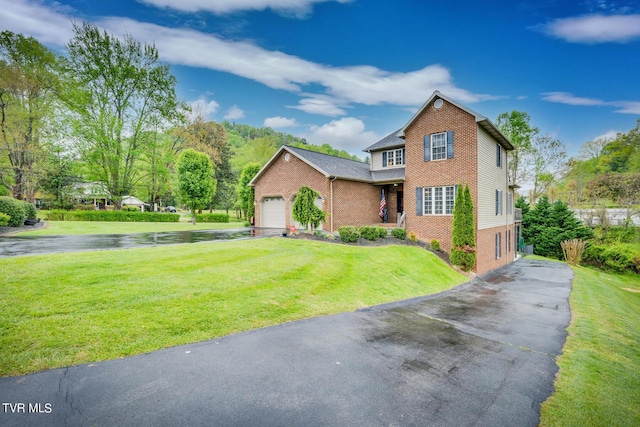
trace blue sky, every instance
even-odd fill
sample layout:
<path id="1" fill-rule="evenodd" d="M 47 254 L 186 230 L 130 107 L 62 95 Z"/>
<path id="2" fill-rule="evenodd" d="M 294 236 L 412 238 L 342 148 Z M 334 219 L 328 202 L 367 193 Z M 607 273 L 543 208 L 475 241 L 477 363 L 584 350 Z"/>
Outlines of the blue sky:
<path id="1" fill-rule="evenodd" d="M 526 111 L 540 130 L 564 142 L 570 155 L 576 155 L 582 142 L 633 129 L 640 114 L 640 2 L 634 1 L 478 1 L 439 2 L 423 0 L 75 0 L 0 0 L 0 29 L 31 35 L 60 53 L 72 34 L 72 22 L 89 21 L 117 35 L 128 33 L 140 41 L 153 42 L 178 79 L 178 95 L 193 106 L 195 111 L 214 121 L 228 120 L 255 126 L 268 126 L 306 138 L 313 144 L 327 143 L 362 156 L 362 149 L 403 125 L 435 89 L 495 121 L 499 113 L 514 110 Z"/>

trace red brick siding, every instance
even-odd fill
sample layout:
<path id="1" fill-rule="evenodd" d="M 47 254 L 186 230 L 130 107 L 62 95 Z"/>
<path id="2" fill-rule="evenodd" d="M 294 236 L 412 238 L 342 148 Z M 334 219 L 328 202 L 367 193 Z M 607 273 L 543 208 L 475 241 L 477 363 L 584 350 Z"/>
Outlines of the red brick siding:
<path id="1" fill-rule="evenodd" d="M 342 180 L 335 180 L 333 184 L 333 200 L 334 220 L 333 227 L 336 232 L 341 225 L 353 225 L 357 226 L 368 225 L 382 222 L 381 218 L 378 216 L 379 208 L 381 187 L 375 186 L 365 183 Z"/>
<path id="2" fill-rule="evenodd" d="M 291 215 L 290 211 L 292 198 L 296 194 L 300 187 L 304 185 L 318 192 L 323 197 L 327 197 L 322 207 L 328 214 L 329 210 L 328 202 L 329 196 L 329 180 L 322 174 L 292 154 L 289 155 L 289 161 L 284 161 L 284 155 L 287 151 L 283 151 L 275 160 L 264 174 L 254 183 L 256 206 L 255 218 L 256 222 L 256 226 L 260 226 L 260 201 L 265 197 L 282 196 L 285 200 L 285 205 L 286 225 L 289 226 Z M 331 220 L 327 218 L 326 225 Z M 327 225 L 323 228 L 328 229 Z"/>
<path id="3" fill-rule="evenodd" d="M 477 248 L 476 273 L 480 275 L 485 274 L 491 271 L 514 261 L 515 257 L 515 248 L 513 242 L 513 225 L 490 228 L 489 229 L 479 230 L 477 234 Z M 500 258 L 496 260 L 495 253 L 495 235 L 501 232 L 502 248 L 502 253 Z M 508 252 L 508 244 L 506 239 L 507 229 L 510 230 L 511 248 Z"/>
<path id="4" fill-rule="evenodd" d="M 438 239 L 444 251 L 449 252 L 451 247 L 451 228 L 453 216 L 416 216 L 416 187 L 446 186 L 468 183 L 474 204 L 474 210 L 477 205 L 477 124 L 473 116 L 446 101 L 440 109 L 435 109 L 432 104 L 427 106 L 422 113 L 405 131 L 406 157 L 406 174 L 404 188 L 405 200 L 404 204 L 407 215 L 407 231 L 415 233 L 419 239 L 429 242 L 433 239 Z M 454 158 L 435 161 L 424 162 L 424 136 L 447 131 L 454 131 Z M 478 211 L 474 211 L 475 218 Z"/>

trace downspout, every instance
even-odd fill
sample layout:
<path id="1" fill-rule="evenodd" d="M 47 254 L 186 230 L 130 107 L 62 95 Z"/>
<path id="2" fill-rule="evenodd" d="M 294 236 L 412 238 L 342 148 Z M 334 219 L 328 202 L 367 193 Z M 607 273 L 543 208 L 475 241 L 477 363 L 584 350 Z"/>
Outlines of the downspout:
<path id="1" fill-rule="evenodd" d="M 334 225 L 333 206 L 333 182 L 338 178 L 336 177 L 332 177 L 334 178 L 330 180 L 330 232 L 333 233 L 334 231 Z"/>

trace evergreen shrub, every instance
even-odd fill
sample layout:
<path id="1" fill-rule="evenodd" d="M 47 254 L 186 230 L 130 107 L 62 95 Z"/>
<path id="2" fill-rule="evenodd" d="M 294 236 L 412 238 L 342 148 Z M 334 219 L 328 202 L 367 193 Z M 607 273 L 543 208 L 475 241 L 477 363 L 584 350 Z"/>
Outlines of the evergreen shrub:
<path id="1" fill-rule="evenodd" d="M 359 230 L 360 236 L 366 240 L 375 241 L 380 238 L 386 237 L 387 233 L 385 227 L 375 226 L 362 226 Z"/>
<path id="2" fill-rule="evenodd" d="M 35 207 L 30 203 L 26 201 L 22 200 L 20 201 L 19 201 L 25 213 L 27 219 L 34 219 L 37 217 L 37 213 Z"/>
<path id="3" fill-rule="evenodd" d="M 338 229 L 340 236 L 341 240 L 346 243 L 350 243 L 357 242 L 360 237 L 360 233 L 357 227 L 353 226 L 342 226 Z"/>
<path id="4" fill-rule="evenodd" d="M 433 239 L 430 244 L 431 248 L 435 251 L 439 251 L 440 249 L 440 244 L 439 240 L 435 239 Z"/>
<path id="5" fill-rule="evenodd" d="M 196 222 L 215 223 L 226 223 L 230 222 L 230 218 L 229 214 L 223 213 L 208 213 L 204 214 L 196 214 Z"/>
<path id="6" fill-rule="evenodd" d="M 594 266 L 603 270 L 618 273 L 640 273 L 640 248 L 637 244 L 621 243 L 606 246 L 593 244 L 588 246 L 585 250 L 582 260 L 582 265 L 589 265 Z"/>
<path id="7" fill-rule="evenodd" d="M 47 214 L 47 220 L 82 221 L 128 222 L 179 222 L 180 214 L 172 214 L 153 212 L 142 212 L 138 211 L 134 212 L 119 210 L 121 211 L 102 211 L 98 210 L 84 211 L 75 211 L 53 210 Z"/>
<path id="8" fill-rule="evenodd" d="M 11 217 L 8 215 L 4 213 L 0 212 L 0 226 L 8 226 L 9 221 Z"/>
<path id="9" fill-rule="evenodd" d="M 5 196 L 0 196 L 0 212 L 1 212 L 9 216 L 10 218 L 7 225 L 11 227 L 18 227 L 24 224 L 24 222 L 27 218 L 26 214 L 25 209 L 20 201 L 11 197 Z"/>
<path id="10" fill-rule="evenodd" d="M 393 230 L 392 228 L 391 235 L 394 237 L 401 240 L 406 240 L 407 234 L 406 229 L 400 228 L 394 228 Z"/>

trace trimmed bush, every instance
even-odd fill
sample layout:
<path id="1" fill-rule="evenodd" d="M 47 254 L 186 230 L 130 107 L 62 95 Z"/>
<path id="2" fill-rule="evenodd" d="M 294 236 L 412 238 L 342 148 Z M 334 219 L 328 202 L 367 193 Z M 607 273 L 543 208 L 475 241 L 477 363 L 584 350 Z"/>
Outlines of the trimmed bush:
<path id="1" fill-rule="evenodd" d="M 8 215 L 4 213 L 0 212 L 0 226 L 8 226 L 8 224 L 10 220 L 11 217 Z"/>
<path id="2" fill-rule="evenodd" d="M 435 239 L 433 239 L 430 244 L 431 248 L 435 251 L 439 251 L 440 249 L 440 244 L 439 240 Z"/>
<path id="3" fill-rule="evenodd" d="M 360 233 L 357 227 L 353 226 L 342 226 L 338 229 L 340 236 L 341 240 L 346 243 L 350 243 L 357 242 L 360 237 Z"/>
<path id="4" fill-rule="evenodd" d="M 196 222 L 215 223 L 226 223 L 230 222 L 229 214 L 223 213 L 209 213 L 205 214 L 196 214 Z"/>
<path id="5" fill-rule="evenodd" d="M 405 240 L 407 236 L 406 230 L 402 228 L 394 228 L 393 230 L 392 228 L 391 235 L 394 237 L 401 240 Z"/>
<path id="6" fill-rule="evenodd" d="M 170 214 L 154 212 L 155 213 L 135 211 L 137 212 L 121 211 L 102 211 L 98 210 L 86 211 L 74 211 L 52 210 L 47 215 L 47 220 L 82 221 L 128 222 L 179 222 L 180 214 Z"/>
<path id="7" fill-rule="evenodd" d="M 582 264 L 591 265 L 607 271 L 618 273 L 640 273 L 640 247 L 636 244 L 621 243 L 609 246 L 597 245 L 589 245 L 585 250 L 582 260 Z"/>
<path id="8" fill-rule="evenodd" d="M 410 240 L 415 243 L 417 242 L 417 237 L 415 233 L 413 232 L 411 232 L 410 235 Z"/>
<path id="9" fill-rule="evenodd" d="M 30 203 L 26 201 L 22 200 L 23 201 L 18 201 L 20 202 L 25 213 L 27 219 L 33 219 L 37 218 L 37 213 L 35 207 Z"/>
<path id="10" fill-rule="evenodd" d="M 27 218 L 26 214 L 25 209 L 20 201 L 11 197 L 1 196 L 0 199 L 0 212 L 1 212 L 9 216 L 10 218 L 7 225 L 13 227 L 18 227 L 24 224 L 24 222 Z"/>
<path id="11" fill-rule="evenodd" d="M 380 238 L 385 238 L 388 236 L 388 232 L 386 228 L 385 227 L 378 226 L 374 228 L 378 229 L 377 230 L 378 236 Z"/>
<path id="12" fill-rule="evenodd" d="M 141 212 L 140 208 L 139 208 L 135 206 L 123 206 L 122 210 L 129 212 Z"/>
<path id="13" fill-rule="evenodd" d="M 359 230 L 360 236 L 366 240 L 375 241 L 380 237 L 380 228 L 384 232 L 384 236 L 386 236 L 386 231 L 383 227 L 375 226 L 362 226 Z"/>

